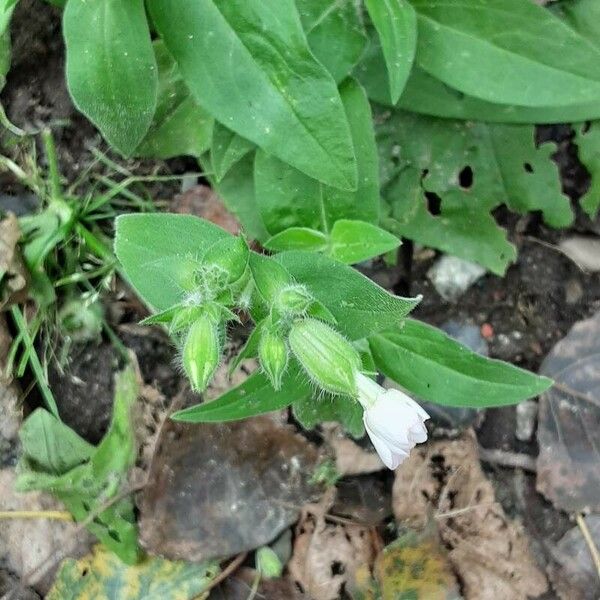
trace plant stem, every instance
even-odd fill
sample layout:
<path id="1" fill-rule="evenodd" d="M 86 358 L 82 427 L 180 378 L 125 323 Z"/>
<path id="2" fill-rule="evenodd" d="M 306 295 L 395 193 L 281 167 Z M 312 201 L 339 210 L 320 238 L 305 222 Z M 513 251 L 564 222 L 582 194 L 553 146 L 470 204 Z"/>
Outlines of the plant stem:
<path id="1" fill-rule="evenodd" d="M 58 408 L 53 395 L 46 380 L 46 375 L 35 349 L 31 338 L 29 334 L 27 323 L 19 307 L 15 305 L 11 307 L 11 314 L 22 339 L 29 361 L 43 398 L 47 406 L 51 412 L 56 418 L 60 419 Z"/>
<path id="2" fill-rule="evenodd" d="M 0 511 L 0 519 L 49 519 L 56 520 L 73 521 L 73 517 L 69 512 L 63 511 L 53 511 L 51 510 L 41 511 L 7 510 L 9 511 Z"/>
<path id="3" fill-rule="evenodd" d="M 42 133 L 42 139 L 48 163 L 51 201 L 62 200 L 62 188 L 60 180 L 60 174 L 58 165 L 58 161 L 55 144 L 50 129 L 45 129 Z"/>

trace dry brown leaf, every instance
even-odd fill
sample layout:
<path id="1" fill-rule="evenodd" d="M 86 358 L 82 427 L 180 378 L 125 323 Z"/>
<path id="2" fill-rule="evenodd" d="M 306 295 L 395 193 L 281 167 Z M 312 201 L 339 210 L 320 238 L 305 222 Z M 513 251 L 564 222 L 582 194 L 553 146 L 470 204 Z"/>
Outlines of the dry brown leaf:
<path id="1" fill-rule="evenodd" d="M 314 600 L 334 600 L 344 597 L 356 587 L 357 572 L 362 572 L 366 569 L 370 571 L 376 553 L 370 529 L 350 523 L 331 523 L 326 521 L 325 514 L 333 503 L 333 495 L 326 495 L 321 503 L 308 505 L 304 508 L 302 516 L 297 527 L 292 558 L 288 565 L 290 576 L 302 589 L 307 596 Z"/>
<path id="2" fill-rule="evenodd" d="M 219 197 L 210 187 L 203 185 L 197 185 L 184 192 L 174 197 L 171 203 L 171 210 L 178 213 L 194 215 L 210 221 L 221 227 L 232 234 L 237 235 L 240 230 L 240 226 L 235 216 L 226 209 L 222 201 Z"/>
<path id="3" fill-rule="evenodd" d="M 12 379 L 11 373 L 7 373 L 6 359 L 11 343 L 11 339 L 8 333 L 4 317 L 0 314 L 0 412 L 1 416 L 0 421 L 0 466 L 4 466 L 15 462 L 18 431 L 23 418 L 19 400 L 20 392 L 17 384 Z"/>
<path id="4" fill-rule="evenodd" d="M 546 578 L 535 562 L 530 552 L 526 535 L 520 525 L 506 517 L 502 508 L 496 501 L 492 485 L 483 474 L 479 461 L 476 438 L 472 432 L 468 432 L 458 439 L 431 442 L 426 448 L 418 448 L 397 471 L 393 491 L 393 507 L 396 520 L 423 527 L 433 516 L 438 523 L 441 539 L 450 550 L 449 559 L 461 579 L 466 600 L 524 600 L 544 593 L 548 586 Z"/>
<path id="5" fill-rule="evenodd" d="M 337 472 L 342 476 L 347 476 L 364 474 L 376 472 L 385 468 L 379 456 L 374 452 L 366 450 L 344 435 L 341 427 L 337 424 L 324 424 L 323 427 L 325 439 L 331 447 L 334 453 Z"/>
<path id="6" fill-rule="evenodd" d="M 24 301 L 27 296 L 27 271 L 22 259 L 17 245 L 21 236 L 17 218 L 10 212 L 4 219 L 0 220 L 0 310 L 12 304 Z"/>

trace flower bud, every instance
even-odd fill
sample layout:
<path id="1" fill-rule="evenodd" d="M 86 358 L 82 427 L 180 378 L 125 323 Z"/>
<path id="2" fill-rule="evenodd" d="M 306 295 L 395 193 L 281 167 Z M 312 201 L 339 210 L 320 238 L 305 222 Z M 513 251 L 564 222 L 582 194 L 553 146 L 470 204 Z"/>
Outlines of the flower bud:
<path id="1" fill-rule="evenodd" d="M 308 318 L 296 322 L 292 325 L 289 336 L 289 345 L 296 358 L 314 383 L 326 391 L 335 394 L 341 394 L 356 395 L 356 375 L 360 367 L 360 359 L 358 353 L 345 338 L 326 324 L 315 319 Z"/>
<path id="2" fill-rule="evenodd" d="M 204 313 L 190 327 L 183 349 L 183 365 L 186 373 L 190 380 L 194 390 L 200 392 L 205 389 L 212 377 L 219 363 L 221 346 L 218 325 L 208 313 Z"/>
<path id="3" fill-rule="evenodd" d="M 288 350 L 286 342 L 281 335 L 266 327 L 261 336 L 258 348 L 258 355 L 260 363 L 275 390 L 281 389 L 281 381 L 286 369 L 288 361 Z"/>
<path id="4" fill-rule="evenodd" d="M 276 304 L 276 309 L 283 313 L 298 315 L 304 314 L 306 312 L 313 301 L 312 297 L 303 285 L 290 285 L 283 288 L 278 294 Z"/>

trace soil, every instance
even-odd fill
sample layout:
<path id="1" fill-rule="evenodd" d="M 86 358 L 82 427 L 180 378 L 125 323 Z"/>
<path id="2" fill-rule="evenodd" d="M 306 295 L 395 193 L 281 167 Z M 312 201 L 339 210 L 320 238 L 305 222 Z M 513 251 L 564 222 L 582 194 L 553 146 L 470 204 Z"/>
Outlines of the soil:
<path id="1" fill-rule="evenodd" d="M 423 294 L 424 299 L 414 313 L 415 317 L 438 326 L 450 321 L 473 324 L 485 331 L 490 355 L 535 371 L 554 344 L 565 335 L 574 323 L 595 313 L 600 307 L 600 274 L 585 273 L 557 249 L 558 241 L 575 233 L 600 231 L 600 223 L 592 223 L 580 212 L 572 229 L 558 231 L 547 228 L 536 213 L 518 218 L 500 209 L 497 215 L 499 222 L 508 228 L 510 239 L 519 249 L 518 262 L 509 268 L 504 278 L 488 275 L 478 281 L 454 304 L 443 301 L 425 275 L 435 259 L 435 253 L 424 252 L 408 243 L 404 245 L 399 269 L 379 268 L 375 275 L 377 281 L 402 294 Z M 60 30 L 60 12 L 38 0 L 22 0 L 15 11 L 13 67 L 2 95 L 2 103 L 12 121 L 21 128 L 36 129 L 43 125 L 53 126 L 66 179 L 74 178 L 89 159 L 88 145 L 102 144 L 96 131 L 73 107 L 64 83 L 64 52 Z M 114 348 L 106 341 L 98 345 L 75 348 L 65 375 L 53 374 L 51 381 L 66 421 L 93 443 L 100 439 L 110 419 L 114 372 L 117 366 Z M 572 525 L 566 515 L 557 511 L 536 492 L 534 477 L 519 470 L 487 465 L 486 470 L 507 513 L 522 520 L 532 539 L 542 562 L 548 561 L 547 544 L 558 539 Z M 134 299 L 130 297 L 128 310 L 110 310 L 111 322 L 124 344 L 136 353 L 145 382 L 155 387 L 168 399 L 180 388 L 180 377 L 171 344 L 161 332 L 151 330 L 141 333 L 134 324 L 144 315 Z M 515 436 L 515 408 L 489 409 L 477 431 L 479 443 L 486 448 L 507 450 L 534 456 L 537 451 L 535 442 L 519 442 Z M 555 158 L 560 169 L 564 190 L 575 202 L 589 184 L 589 176 L 576 158 L 569 127 L 540 127 L 539 141 L 554 140 L 559 144 Z M 184 160 L 167 163 L 172 173 L 183 173 L 191 164 Z M 22 192 L 10 177 L 2 175 L 0 179 L 4 191 Z M 377 487 L 391 488 L 391 478 L 383 473 L 377 478 Z M 171 189 L 162 189 L 161 194 L 174 196 L 178 189 L 174 184 Z M 106 303 L 115 305 L 115 299 L 111 297 Z"/>

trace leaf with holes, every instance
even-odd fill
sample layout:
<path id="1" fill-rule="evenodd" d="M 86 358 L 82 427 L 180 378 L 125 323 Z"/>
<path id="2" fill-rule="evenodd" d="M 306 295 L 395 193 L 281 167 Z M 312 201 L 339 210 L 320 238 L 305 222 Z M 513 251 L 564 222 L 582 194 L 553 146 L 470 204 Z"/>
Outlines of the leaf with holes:
<path id="1" fill-rule="evenodd" d="M 596 217 L 600 204 L 600 121 L 595 121 L 591 123 L 580 124 L 575 127 L 575 142 L 579 151 L 579 158 L 591 176 L 591 182 L 589 188 L 580 200 L 580 204 L 587 214 L 593 219 Z"/>

